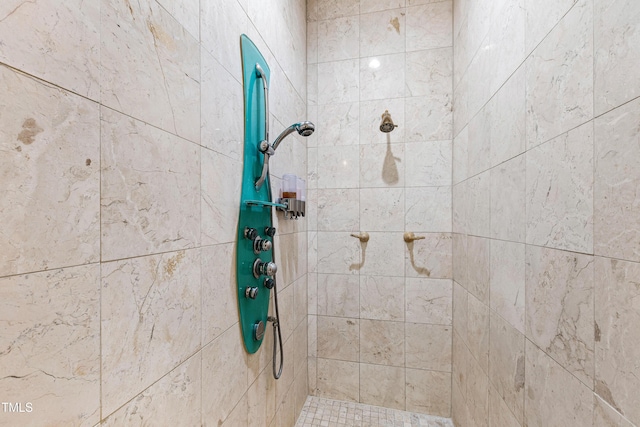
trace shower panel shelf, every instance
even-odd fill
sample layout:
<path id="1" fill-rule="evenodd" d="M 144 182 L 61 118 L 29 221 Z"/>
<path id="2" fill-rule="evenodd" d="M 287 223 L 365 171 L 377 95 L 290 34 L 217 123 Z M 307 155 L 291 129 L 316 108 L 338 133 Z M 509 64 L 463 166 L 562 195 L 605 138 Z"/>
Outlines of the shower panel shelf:
<path id="1" fill-rule="evenodd" d="M 270 208 L 273 207 L 281 209 L 286 209 L 287 205 L 285 204 L 266 201 L 256 200 L 245 200 L 244 202 L 247 206 L 254 207 L 252 206 L 262 207 L 266 207 Z"/>

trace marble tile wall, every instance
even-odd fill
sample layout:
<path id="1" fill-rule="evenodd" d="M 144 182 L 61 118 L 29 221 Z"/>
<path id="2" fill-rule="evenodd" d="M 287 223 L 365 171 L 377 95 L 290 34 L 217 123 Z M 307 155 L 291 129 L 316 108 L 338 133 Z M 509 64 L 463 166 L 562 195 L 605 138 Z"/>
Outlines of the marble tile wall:
<path id="1" fill-rule="evenodd" d="M 307 2 L 308 112 L 319 123 L 316 133 L 308 140 L 309 202 L 312 214 L 308 217 L 309 251 L 309 392 L 314 395 L 449 417 L 451 405 L 451 360 L 453 304 L 452 225 L 452 101 L 453 49 L 451 1 L 404 1 L 313 0 Z M 379 130 L 381 115 L 388 109 L 397 127 L 387 135 Z M 402 238 L 406 230 L 424 238 L 408 245 Z M 349 234 L 369 232 L 370 240 L 363 244 Z"/>
<path id="2" fill-rule="evenodd" d="M 0 4 L 0 224 L 0 403 L 0 426 L 41 426 L 204 425 L 232 427 L 292 427 L 308 394 L 307 353 L 315 336 L 308 337 L 307 221 L 277 221 L 276 257 L 280 265 L 280 308 L 285 354 L 284 376 L 276 382 L 271 375 L 271 329 L 260 352 L 248 356 L 243 347 L 239 329 L 235 276 L 235 243 L 240 195 L 244 123 L 239 36 L 244 32 L 259 46 L 271 68 L 271 127 L 273 134 L 307 117 L 306 11 L 304 2 L 293 0 L 227 0 L 204 2 L 193 0 L 112 0 L 55 2 L 11 0 Z M 293 136 L 285 141 L 272 161 L 274 189 L 285 172 L 307 175 L 307 141 Z"/>
<path id="3" fill-rule="evenodd" d="M 640 252 L 637 235 L 640 201 L 640 72 L 629 67 L 640 62 L 640 3 L 630 0 L 558 0 L 454 1 L 453 214 L 453 359 L 452 417 L 457 426 L 640 426 L 640 402 L 637 395 L 640 373 L 639 314 Z"/>

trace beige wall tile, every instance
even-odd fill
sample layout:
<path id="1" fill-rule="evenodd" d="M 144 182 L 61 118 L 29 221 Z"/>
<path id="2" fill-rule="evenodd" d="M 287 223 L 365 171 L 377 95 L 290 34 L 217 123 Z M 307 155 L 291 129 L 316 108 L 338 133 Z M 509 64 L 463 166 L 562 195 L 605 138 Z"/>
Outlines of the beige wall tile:
<path id="1" fill-rule="evenodd" d="M 322 105 L 318 107 L 318 111 L 317 126 L 314 135 L 317 133 L 323 145 L 358 145 L 360 128 L 359 124 L 360 118 L 359 103 L 355 102 L 350 103 Z"/>
<path id="2" fill-rule="evenodd" d="M 529 426 L 574 425 L 591 425 L 593 413 L 593 396 L 591 390 L 574 377 L 528 340 L 526 340 L 526 353 L 525 417 L 525 425 Z"/>
<path id="3" fill-rule="evenodd" d="M 206 345 L 239 321 L 238 305 L 238 292 L 235 267 L 236 251 L 234 244 L 230 243 L 201 248 L 202 312 L 202 344 Z M 225 268 L 219 268 L 222 264 Z"/>
<path id="4" fill-rule="evenodd" d="M 359 337 L 360 321 L 356 319 L 340 318 L 336 317 L 318 316 L 318 358 L 332 359 L 357 362 L 359 359 Z"/>
<path id="5" fill-rule="evenodd" d="M 206 49 L 201 48 L 201 92 L 207 95 L 201 99 L 201 134 L 202 138 L 201 145 L 214 151 L 232 158 L 237 161 L 242 161 L 244 146 L 244 113 L 242 80 L 238 81 L 236 76 L 232 76 Z M 242 175 L 238 174 L 238 181 Z M 219 107 L 224 104 L 224 108 Z"/>
<path id="6" fill-rule="evenodd" d="M 491 171 L 486 171 L 467 180 L 466 197 L 466 222 L 469 234 L 485 237 L 489 237 L 491 233 Z"/>
<path id="7" fill-rule="evenodd" d="M 471 357 L 472 356 L 484 372 L 488 374 L 489 351 L 490 315 L 490 309 L 483 303 L 477 299 L 472 294 L 468 294 L 467 316 L 467 335 L 466 342 L 469 348 Z"/>
<path id="8" fill-rule="evenodd" d="M 425 239 L 416 241 L 412 243 L 405 243 L 399 235 L 394 238 L 401 242 L 405 247 L 405 277 L 446 278 L 452 278 L 452 238 L 450 233 L 424 233 Z"/>
<path id="9" fill-rule="evenodd" d="M 447 95 L 442 93 L 438 102 L 434 103 L 430 96 L 423 96 L 409 97 L 405 98 L 406 134 L 407 142 L 434 141 L 450 140 L 453 138 L 452 127 L 452 109 L 449 101 L 451 98 Z M 445 2 L 437 4 L 447 4 Z"/>
<path id="10" fill-rule="evenodd" d="M 369 188 L 373 187 L 377 188 L 400 187 L 404 186 L 405 180 L 405 144 L 390 144 L 384 145 L 377 143 L 372 143 L 365 146 L 363 142 L 360 148 L 360 167 L 359 188 Z"/>
<path id="11" fill-rule="evenodd" d="M 317 22 L 317 38 L 323 42 L 317 44 L 317 58 L 318 62 L 325 62 L 359 58 L 359 46 L 358 39 L 360 31 L 358 16 L 350 16 Z"/>
<path id="12" fill-rule="evenodd" d="M 359 315 L 361 319 L 365 319 L 395 321 L 401 321 L 405 320 L 405 279 L 402 277 L 386 277 L 362 275 L 360 278 L 359 297 L 360 311 Z"/>
<path id="13" fill-rule="evenodd" d="M 318 373 L 317 384 L 317 396 L 326 397 L 338 400 L 342 400 L 358 402 L 360 399 L 360 377 L 359 368 L 360 364 L 356 362 L 348 362 L 318 358 L 317 375 Z"/>
<path id="14" fill-rule="evenodd" d="M 414 412 L 422 413 L 449 418 L 451 413 L 451 373 L 408 369 L 406 371 L 406 410 Z"/>
<path id="15" fill-rule="evenodd" d="M 405 323 L 405 341 L 406 367 L 420 369 L 436 370 L 446 372 L 451 372 L 452 330 L 451 326 Z"/>
<path id="16" fill-rule="evenodd" d="M 106 263 L 102 267 L 101 321 L 102 369 L 103 376 L 102 393 L 103 413 L 109 414 L 155 382 L 190 356 L 200 348 L 200 333 L 194 334 L 201 326 L 200 250 L 196 249 Z"/>
<path id="17" fill-rule="evenodd" d="M 360 189 L 359 194 L 359 204 L 360 208 L 359 219 L 360 228 L 369 232 L 374 231 L 378 231 L 387 232 L 404 230 L 404 209 L 405 211 L 404 189 L 390 188 L 392 189 L 380 188 L 378 189 Z"/>
<path id="18" fill-rule="evenodd" d="M 453 266 L 453 279 L 462 287 L 466 289 L 468 285 L 468 274 L 467 263 L 468 259 L 467 242 L 467 235 L 456 233 L 454 233 L 452 240 Z"/>
<path id="19" fill-rule="evenodd" d="M 92 102 L 2 66 L 0 70 L 0 137 L 0 178 L 4 190 L 0 202 L 0 219 L 5 229 L 0 235 L 0 277 L 99 261 L 100 138 L 98 106 Z M 0 24 L 0 34 L 9 22 Z M 16 13 L 25 13 L 20 7 Z"/>
<path id="20" fill-rule="evenodd" d="M 486 374 L 486 370 L 479 365 L 475 358 L 469 357 L 468 371 L 467 376 L 468 381 L 467 386 L 467 403 L 468 409 L 467 422 L 469 426 L 480 427 L 488 427 L 489 410 L 488 395 L 488 390 L 490 386 L 489 380 Z"/>
<path id="21" fill-rule="evenodd" d="M 526 83 L 525 67 L 520 66 L 504 85 L 499 90 L 489 103 L 490 115 L 490 148 L 491 166 L 495 166 L 524 152 L 526 147 L 526 101 L 525 97 Z M 504 2 L 514 7 L 522 6 L 523 0 L 517 2 Z"/>
<path id="22" fill-rule="evenodd" d="M 100 295 L 99 287 L 100 273 L 99 264 L 0 278 L 0 310 L 3 314 L 1 321 L 3 332 L 0 338 L 0 385 L 6 402 L 21 403 L 24 411 L 26 402 L 32 403 L 32 414 L 2 412 L 3 425 L 38 424 L 46 415 L 47 422 L 62 425 L 94 425 L 100 418 Z"/>
<path id="23" fill-rule="evenodd" d="M 220 393 L 216 387 L 204 387 L 202 395 L 203 406 L 202 411 L 203 420 L 212 425 L 219 425 L 229 418 L 235 406 L 241 399 L 248 388 L 248 380 L 247 357 L 243 347 L 239 328 L 230 328 L 202 350 L 202 378 L 203 384 L 224 384 L 225 393 Z M 242 412 L 247 415 L 247 405 L 244 405 Z"/>
<path id="24" fill-rule="evenodd" d="M 199 40 L 200 34 L 200 6 L 198 0 L 160 0 L 159 4 L 169 12 L 188 32 L 197 40 Z"/>
<path id="25" fill-rule="evenodd" d="M 519 423 L 523 424 L 525 373 L 525 341 L 524 334 L 513 328 L 498 315 L 491 311 L 490 318 L 489 378 L 499 396 L 504 402 Z"/>
<path id="26" fill-rule="evenodd" d="M 526 231 L 526 172 L 526 155 L 521 155 L 497 166 L 490 171 L 490 198 L 491 210 L 490 214 L 491 230 L 490 234 L 492 238 L 521 242 L 525 243 Z"/>
<path id="27" fill-rule="evenodd" d="M 109 260 L 194 247 L 199 244 L 200 223 L 199 219 L 200 161 L 200 148 L 196 145 L 107 108 L 102 108 L 101 115 L 102 162 L 101 169 L 102 182 L 101 205 L 102 260 Z"/>
<path id="28" fill-rule="evenodd" d="M 521 427 L 522 424 L 517 420 L 505 402 L 500 396 L 500 394 L 496 391 L 492 385 L 489 386 L 489 425 L 497 427 Z"/>
<path id="29" fill-rule="evenodd" d="M 521 333 L 525 334 L 525 245 L 497 240 L 491 240 L 490 291 L 490 305 L 500 316 Z"/>
<path id="30" fill-rule="evenodd" d="M 360 58 L 360 101 L 394 98 L 405 96 L 405 53 L 396 53 L 393 54 L 373 56 Z"/>
<path id="31" fill-rule="evenodd" d="M 452 90 L 451 89 L 453 68 L 453 48 L 447 46 L 446 48 L 432 49 L 422 51 L 408 52 L 406 55 L 406 96 L 428 96 L 432 99 L 447 105 L 451 103 Z"/>
<path id="32" fill-rule="evenodd" d="M 526 16 L 526 45 L 528 53 L 532 51 L 550 32 L 558 23 L 562 18 L 579 0 L 563 0 L 559 1 L 553 0 L 525 0 Z"/>
<path id="33" fill-rule="evenodd" d="M 201 406 L 201 364 L 200 353 L 189 359 L 134 398 L 107 418 L 101 425 L 108 426 L 157 424 L 169 423 L 175 425 L 182 424 L 195 425 L 200 424 L 201 418 L 200 410 Z"/>
<path id="34" fill-rule="evenodd" d="M 638 287 L 638 277 L 640 277 L 640 264 L 597 257 L 595 263 L 596 300 L 595 313 L 595 332 L 596 356 L 595 391 L 602 399 L 632 422 L 636 424 L 640 422 L 640 408 L 637 404 L 638 400 L 637 391 L 639 386 L 637 362 L 640 358 L 639 332 L 640 316 L 637 305 L 640 294 Z"/>
<path id="35" fill-rule="evenodd" d="M 135 3 L 135 7 L 110 0 L 102 0 L 101 6 L 100 91 L 102 104 L 195 142 L 200 142 L 200 50 L 197 41 L 163 9 L 155 2 L 147 0 Z"/>
<path id="36" fill-rule="evenodd" d="M 453 285 L 453 329 L 458 333 L 465 343 L 467 342 L 468 316 L 468 292 L 454 280 Z"/>
<path id="37" fill-rule="evenodd" d="M 611 427 L 632 427 L 633 425 L 621 415 L 612 408 L 604 401 L 594 394 L 594 426 Z"/>
<path id="38" fill-rule="evenodd" d="M 352 237 L 346 232 L 317 232 L 317 271 L 322 273 L 333 274 L 356 274 L 361 267 L 361 246 L 359 240 Z"/>
<path id="39" fill-rule="evenodd" d="M 468 359 L 470 356 L 469 351 L 465 343 L 466 337 L 462 338 L 455 329 L 453 332 L 452 355 L 452 373 L 453 381 L 459 389 L 460 397 L 466 400 L 467 384 L 468 380 L 467 376 L 468 370 Z"/>
<path id="40" fill-rule="evenodd" d="M 549 140 L 593 118 L 593 3 L 588 0 L 579 0 L 573 8 L 565 15 L 551 32 L 536 48 L 526 61 L 527 99 L 527 137 L 528 148 Z M 542 12 L 548 14 L 553 7 Z M 534 2 L 528 0 L 528 5 Z"/>
<path id="41" fill-rule="evenodd" d="M 317 2 L 317 20 L 329 19 L 344 16 L 358 15 L 359 7 L 360 0 L 313 0 Z"/>
<path id="42" fill-rule="evenodd" d="M 468 127 L 466 126 L 461 131 L 456 132 L 455 123 L 454 123 L 454 133 L 455 137 L 453 141 L 453 159 L 452 163 L 453 173 L 453 184 L 457 184 L 468 178 L 468 170 L 469 140 L 469 136 Z M 455 111 L 454 114 L 454 122 L 456 122 L 455 117 Z"/>
<path id="43" fill-rule="evenodd" d="M 527 221 L 526 242 L 530 244 L 588 253 L 593 253 L 593 124 L 589 122 L 555 139 L 528 151 L 526 155 L 526 215 Z"/>
<path id="44" fill-rule="evenodd" d="M 318 274 L 318 314 L 322 316 L 331 316 L 357 318 L 359 317 L 359 284 L 360 280 L 357 275 Z"/>
<path id="45" fill-rule="evenodd" d="M 596 254 L 640 262 L 640 248 L 638 232 L 638 215 L 635 214 L 639 201 L 637 194 L 640 187 L 640 170 L 637 165 L 640 158 L 640 149 L 637 143 L 640 133 L 637 125 L 640 114 L 640 100 L 635 100 L 602 116 L 595 120 L 595 174 L 594 203 L 594 250 Z"/>
<path id="46" fill-rule="evenodd" d="M 362 403 L 390 408 L 404 410 L 405 406 L 405 391 L 404 368 L 389 366 L 375 365 L 360 363 L 360 400 Z"/>
<path id="47" fill-rule="evenodd" d="M 579 254 L 528 246 L 526 269 L 526 334 L 529 339 L 590 388 L 592 388 L 594 371 L 594 272 L 593 257 Z"/>
<path id="48" fill-rule="evenodd" d="M 489 304 L 490 288 L 491 246 L 491 240 L 472 236 L 467 236 L 467 259 L 468 279 L 467 288 L 471 294 L 485 304 Z"/>
<path id="49" fill-rule="evenodd" d="M 640 17 L 640 4 L 629 0 L 614 1 L 594 0 L 594 50 L 595 54 L 594 73 L 594 98 L 596 115 L 601 114 L 624 103 L 640 95 L 640 79 L 635 66 L 640 60 L 640 31 L 636 25 Z"/>
<path id="50" fill-rule="evenodd" d="M 405 52 L 405 36 L 407 29 L 405 22 L 406 18 L 404 9 L 395 9 L 372 13 L 363 13 L 361 10 L 360 21 L 360 56 L 368 56 L 381 55 Z"/>
<path id="51" fill-rule="evenodd" d="M 360 322 L 360 355 L 359 362 L 364 363 L 404 367 L 405 361 L 404 337 L 405 331 L 405 324 L 402 322 L 396 322 L 377 320 L 370 320 L 362 319 Z"/>
<path id="52" fill-rule="evenodd" d="M 406 47 L 407 51 L 414 51 L 418 50 L 452 46 L 453 41 L 452 28 L 452 20 L 453 18 L 451 1 L 444 1 L 444 2 L 408 7 L 407 12 Z"/>
<path id="53" fill-rule="evenodd" d="M 238 219 L 240 208 L 241 181 L 238 177 L 242 175 L 242 163 L 219 153 L 205 149 L 201 149 L 201 213 L 201 238 L 203 244 L 214 244 L 234 242 L 237 238 Z"/>
<path id="54" fill-rule="evenodd" d="M 359 274 L 369 275 L 386 276 L 401 276 L 405 265 L 402 248 L 406 244 L 402 239 L 401 232 L 371 232 L 369 243 L 364 244 L 361 252 L 362 260 L 362 267 Z"/>
<path id="55" fill-rule="evenodd" d="M 413 142 L 405 144 L 406 160 L 405 174 L 406 174 L 405 182 L 407 187 L 444 186 L 450 185 L 451 180 L 452 158 L 452 145 L 451 141 L 430 141 L 426 142 Z"/>
<path id="56" fill-rule="evenodd" d="M 406 298 L 405 318 L 407 322 L 416 323 L 422 323 L 448 325 L 452 325 L 452 301 L 453 295 L 452 284 L 452 280 L 448 279 L 437 279 L 407 278 L 405 286 Z"/>
<path id="57" fill-rule="evenodd" d="M 338 147 L 318 147 L 318 176 L 317 180 L 319 189 L 334 188 L 357 188 L 359 180 L 358 169 L 359 171 L 359 147 L 355 146 L 342 146 Z"/>
<path id="58" fill-rule="evenodd" d="M 4 43 L 0 58 L 0 62 L 74 92 L 90 99 L 98 100 L 100 95 L 100 3 L 74 0 L 68 2 L 55 4 L 44 1 L 21 2 L 17 1 L 6 1 L 0 8 L 0 14 L 3 18 L 0 27 L 0 39 L 11 42 Z M 30 31 L 24 31 L 28 25 Z"/>
<path id="59" fill-rule="evenodd" d="M 359 60 L 354 59 L 321 63 L 318 66 L 318 104 L 323 105 L 337 103 L 345 103 L 358 101 L 359 93 Z"/>

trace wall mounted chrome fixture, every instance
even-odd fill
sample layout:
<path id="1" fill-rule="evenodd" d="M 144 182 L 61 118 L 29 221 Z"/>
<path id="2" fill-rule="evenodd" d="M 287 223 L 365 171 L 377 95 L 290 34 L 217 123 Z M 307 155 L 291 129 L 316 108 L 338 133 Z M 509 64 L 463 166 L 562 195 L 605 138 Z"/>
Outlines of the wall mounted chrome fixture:
<path id="1" fill-rule="evenodd" d="M 394 128 L 398 126 L 399 125 L 394 124 L 394 123 L 388 110 L 385 110 L 381 117 L 382 119 L 380 126 L 380 131 L 384 133 L 388 133 L 394 130 Z"/>
<path id="2" fill-rule="evenodd" d="M 293 174 L 284 174 L 283 176 L 281 193 L 277 203 L 285 207 L 278 207 L 277 210 L 284 212 L 284 219 L 297 219 L 301 216 L 304 217 L 306 210 L 306 185 L 305 180 Z"/>

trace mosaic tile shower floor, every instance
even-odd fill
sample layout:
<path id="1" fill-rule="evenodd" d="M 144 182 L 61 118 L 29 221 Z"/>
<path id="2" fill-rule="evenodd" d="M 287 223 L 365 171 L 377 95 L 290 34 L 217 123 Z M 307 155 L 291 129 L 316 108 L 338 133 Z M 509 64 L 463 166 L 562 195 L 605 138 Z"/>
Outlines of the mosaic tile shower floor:
<path id="1" fill-rule="evenodd" d="M 357 403 L 340 401 L 309 396 L 294 427 L 454 427 L 450 419 L 386 408 Z"/>

